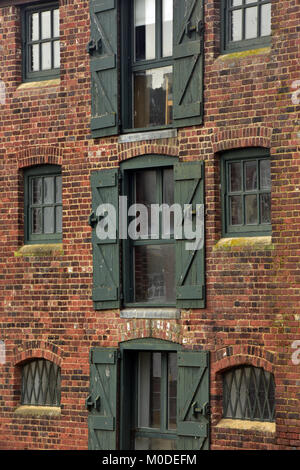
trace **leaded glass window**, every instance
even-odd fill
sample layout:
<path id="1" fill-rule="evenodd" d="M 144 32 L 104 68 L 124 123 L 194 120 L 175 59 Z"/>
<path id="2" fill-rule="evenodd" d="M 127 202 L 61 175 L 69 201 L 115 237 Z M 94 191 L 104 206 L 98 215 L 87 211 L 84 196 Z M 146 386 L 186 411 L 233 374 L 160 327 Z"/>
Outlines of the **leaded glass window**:
<path id="1" fill-rule="evenodd" d="M 231 369 L 223 374 L 223 414 L 224 418 L 248 420 L 267 421 L 275 421 L 275 388 L 274 375 L 261 368 L 250 366 L 242 366 Z"/>
<path id="2" fill-rule="evenodd" d="M 22 386 L 21 401 L 22 405 L 49 406 L 60 406 L 60 391 L 61 383 L 60 368 L 54 363 L 44 359 L 35 359 L 25 364 L 22 368 Z"/>

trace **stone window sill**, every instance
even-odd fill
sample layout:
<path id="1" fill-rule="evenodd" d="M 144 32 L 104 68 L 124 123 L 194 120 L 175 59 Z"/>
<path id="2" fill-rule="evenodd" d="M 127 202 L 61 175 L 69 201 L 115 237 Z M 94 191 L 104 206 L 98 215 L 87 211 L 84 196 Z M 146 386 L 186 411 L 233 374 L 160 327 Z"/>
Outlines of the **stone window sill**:
<path id="1" fill-rule="evenodd" d="M 243 430 L 257 431 L 271 433 L 275 434 L 276 430 L 276 424 L 273 422 L 263 422 L 243 420 L 229 419 L 223 418 L 216 426 L 216 428 L 232 429 Z"/>
<path id="2" fill-rule="evenodd" d="M 31 245 L 26 245 L 22 246 L 19 250 L 14 253 L 14 257 L 47 257 L 60 256 L 64 254 L 63 249 L 63 244 L 33 244 Z"/>
<path id="3" fill-rule="evenodd" d="M 212 251 L 229 251 L 232 249 L 237 248 L 249 250 L 273 250 L 274 246 L 272 243 L 272 236 L 259 236 L 257 237 L 245 237 L 227 238 L 223 238 L 218 241 L 214 247 Z"/>
<path id="4" fill-rule="evenodd" d="M 233 52 L 225 53 L 219 56 L 216 60 L 216 61 L 221 62 L 225 62 L 236 59 L 242 59 L 251 56 L 256 56 L 266 54 L 270 54 L 271 50 L 271 47 L 263 47 L 261 48 L 252 49 L 241 51 L 237 51 Z"/>
<path id="5" fill-rule="evenodd" d="M 45 416 L 52 417 L 56 417 L 61 415 L 61 408 L 59 407 L 42 406 L 26 405 L 22 405 L 17 408 L 14 412 L 14 414 L 19 416 L 40 417 Z"/>
<path id="6" fill-rule="evenodd" d="M 129 308 L 120 311 L 120 318 L 131 319 L 180 319 L 180 310 L 173 308 Z"/>
<path id="7" fill-rule="evenodd" d="M 24 90 L 41 88 L 50 87 L 55 87 L 60 85 L 60 78 L 56 78 L 58 79 L 53 79 L 37 81 L 28 82 L 22 83 L 22 84 L 18 86 L 17 91 L 21 91 Z"/>

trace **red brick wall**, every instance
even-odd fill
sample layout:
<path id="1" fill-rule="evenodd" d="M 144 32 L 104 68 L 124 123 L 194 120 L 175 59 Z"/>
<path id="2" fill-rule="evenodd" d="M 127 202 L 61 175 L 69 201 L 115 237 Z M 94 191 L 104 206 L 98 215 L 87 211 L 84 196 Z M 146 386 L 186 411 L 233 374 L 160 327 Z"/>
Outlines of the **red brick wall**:
<path id="1" fill-rule="evenodd" d="M 89 38 L 88 0 L 61 1 L 61 75 L 59 84 L 37 88 L 21 88 L 21 59 L 20 12 L 18 6 L 0 8 L 0 78 L 6 85 L 6 102 L 0 106 L 0 307 L 1 311 L 0 336 L 6 347 L 6 363 L 0 366 L 0 449 L 85 449 L 87 445 L 87 415 L 85 404 L 89 386 L 88 350 L 93 346 L 117 346 L 120 341 L 150 336 L 179 342 L 188 348 L 211 350 L 212 449 L 300 448 L 300 366 L 292 363 L 292 342 L 300 339 L 300 196 L 299 107 L 292 103 L 293 82 L 299 78 L 299 4 L 297 0 L 273 0 L 272 5 L 272 48 L 253 55 L 242 54 L 225 57 L 219 55 L 219 0 L 205 1 L 205 115 L 203 127 L 178 130 L 178 138 L 145 142 L 118 144 L 116 137 L 94 140 L 89 139 L 90 96 L 89 63 L 86 47 Z M 118 165 L 119 161 L 147 153 L 178 155 L 181 160 L 206 160 L 206 260 L 207 306 L 204 310 L 183 311 L 180 320 L 120 320 L 119 311 L 95 312 L 91 300 L 92 266 L 90 228 L 87 223 L 91 205 L 89 178 L 90 170 Z M 235 248 L 214 250 L 215 243 L 221 238 L 220 155 L 221 150 L 248 146 L 262 146 L 270 149 L 272 160 L 272 204 L 273 250 Z M 23 245 L 23 168 L 48 162 L 62 165 L 63 185 L 63 255 L 43 257 L 17 257 L 13 254 Z M 276 385 L 276 434 L 258 431 L 229 430 L 215 427 L 222 415 L 222 395 L 221 372 L 230 366 L 244 363 L 261 366 L 274 373 Z M 20 401 L 20 363 L 32 357 L 45 357 L 61 365 L 62 377 L 61 417 L 18 417 L 14 412 Z"/>

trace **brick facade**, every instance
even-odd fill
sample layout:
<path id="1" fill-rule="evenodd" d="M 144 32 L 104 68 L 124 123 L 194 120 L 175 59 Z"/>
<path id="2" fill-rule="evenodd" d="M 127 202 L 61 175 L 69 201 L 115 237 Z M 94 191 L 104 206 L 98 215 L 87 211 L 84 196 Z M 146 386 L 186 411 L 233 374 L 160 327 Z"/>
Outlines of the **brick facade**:
<path id="1" fill-rule="evenodd" d="M 211 351 L 211 449 L 300 449 L 300 365 L 292 363 L 293 342 L 300 339 L 300 132 L 299 105 L 292 103 L 293 83 L 299 78 L 299 4 L 297 0 L 273 0 L 272 5 L 272 47 L 224 55 L 219 54 L 220 0 L 205 1 L 205 88 L 204 121 L 203 126 L 179 129 L 177 137 L 144 142 L 118 143 L 118 137 L 90 139 L 90 99 L 89 57 L 85 50 L 89 39 L 89 2 L 85 0 L 60 0 L 61 56 L 60 81 L 22 84 L 21 67 L 20 11 L 18 6 L 0 6 L 0 78 L 5 84 L 6 102 L 0 105 L 0 236 L 0 340 L 5 342 L 6 362 L 0 366 L 0 449 L 86 449 L 88 432 L 85 402 L 89 389 L 89 349 L 96 346 L 115 347 L 126 340 L 150 337 L 174 341 L 189 349 L 205 349 Z M 205 160 L 206 274 L 206 309 L 181 311 L 181 319 L 122 319 L 118 311 L 94 311 L 91 296 L 92 277 L 91 230 L 87 222 L 91 207 L 90 174 L 92 170 L 112 167 L 127 159 L 146 154 L 178 156 L 181 161 Z M 270 148 L 272 184 L 272 242 L 266 245 L 251 243 L 247 246 L 217 244 L 221 237 L 220 151 L 254 146 Z M 43 163 L 61 164 L 63 181 L 63 251 L 56 255 L 20 256 L 24 238 L 23 195 L 23 169 Z M 276 432 L 217 427 L 222 415 L 222 371 L 239 364 L 250 364 L 274 373 L 276 386 Z M 20 402 L 20 364 L 32 357 L 46 358 L 61 366 L 62 378 L 61 414 L 57 416 L 22 416 L 14 413 Z"/>

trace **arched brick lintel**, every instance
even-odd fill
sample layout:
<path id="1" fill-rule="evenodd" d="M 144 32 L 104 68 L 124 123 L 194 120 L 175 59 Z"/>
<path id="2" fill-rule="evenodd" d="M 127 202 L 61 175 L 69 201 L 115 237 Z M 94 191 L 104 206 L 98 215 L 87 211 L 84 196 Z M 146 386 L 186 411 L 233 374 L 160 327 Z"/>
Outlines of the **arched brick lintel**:
<path id="1" fill-rule="evenodd" d="M 24 149 L 19 153 L 18 158 L 18 168 L 20 169 L 36 165 L 52 164 L 57 165 L 62 165 L 62 155 L 63 151 L 57 147 L 49 146 L 34 146 L 36 147 L 31 147 Z"/>
<path id="2" fill-rule="evenodd" d="M 60 348 L 53 344 L 45 342 L 40 342 L 34 341 L 24 345 L 20 352 L 20 346 L 14 350 L 14 356 L 13 360 L 14 366 L 18 366 L 25 362 L 29 361 L 27 360 L 42 358 L 50 361 L 56 364 L 60 367 L 62 363 L 63 357 L 63 352 Z"/>
<path id="3" fill-rule="evenodd" d="M 174 156 L 178 157 L 179 153 L 179 147 L 176 145 L 169 145 L 147 144 L 143 143 L 132 148 L 125 148 L 119 152 L 119 160 L 120 162 L 128 159 L 140 156 L 153 154 L 155 155 Z"/>
<path id="4" fill-rule="evenodd" d="M 230 368 L 241 365 L 250 365 L 263 368 L 270 373 L 274 373 L 275 369 L 275 354 L 258 346 L 246 345 L 241 346 L 236 346 L 223 348 L 217 351 L 212 354 L 211 369 L 213 375 L 221 373 Z"/>
<path id="5" fill-rule="evenodd" d="M 232 149 L 241 148 L 252 147 L 256 147 L 271 148 L 272 136 L 273 130 L 271 127 L 261 126 L 252 126 L 243 128 L 226 130 L 214 133 L 212 137 L 212 143 L 213 151 L 216 155 L 216 153 Z"/>

